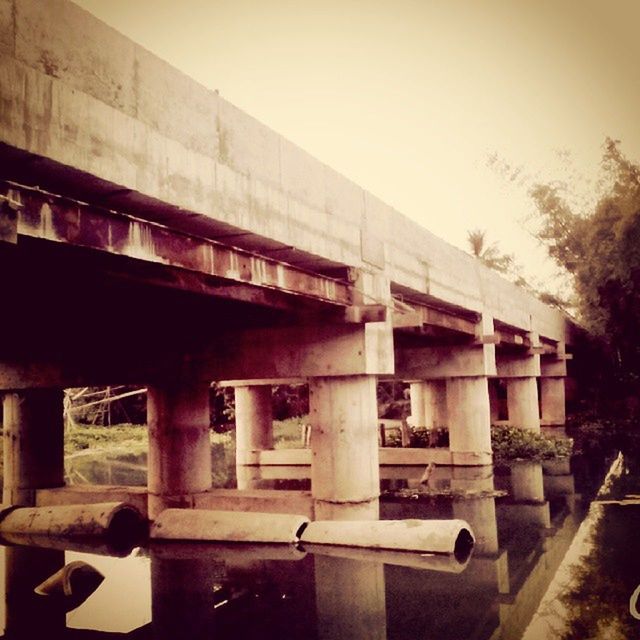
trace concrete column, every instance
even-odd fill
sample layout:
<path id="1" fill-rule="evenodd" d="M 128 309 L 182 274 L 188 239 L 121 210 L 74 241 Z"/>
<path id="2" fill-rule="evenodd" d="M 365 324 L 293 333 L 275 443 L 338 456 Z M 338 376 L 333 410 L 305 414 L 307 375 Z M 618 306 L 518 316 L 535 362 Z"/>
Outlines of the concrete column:
<path id="1" fill-rule="evenodd" d="M 509 422 L 513 426 L 534 431 L 540 433 L 540 422 L 537 385 L 535 377 L 524 377 L 522 378 L 509 378 L 507 381 L 507 398 Z"/>
<path id="2" fill-rule="evenodd" d="M 451 489 L 455 492 L 472 492 L 476 494 L 465 499 L 453 501 L 453 517 L 462 519 L 468 522 L 473 530 L 476 540 L 473 553 L 475 558 L 479 556 L 496 556 L 499 551 L 495 497 L 483 497 L 481 492 L 491 492 L 495 490 L 493 472 L 492 467 L 454 467 L 452 472 Z"/>
<path id="3" fill-rule="evenodd" d="M 412 425 L 416 427 L 430 429 L 443 426 L 447 424 L 446 407 L 446 393 L 444 380 L 426 380 L 410 383 L 410 389 L 411 407 Z"/>
<path id="4" fill-rule="evenodd" d="M 236 461 L 238 465 L 247 464 L 247 454 L 253 451 L 258 451 L 273 448 L 272 396 L 270 385 L 235 387 L 235 413 L 236 435 Z"/>
<path id="5" fill-rule="evenodd" d="M 147 396 L 147 406 L 149 437 L 148 472 L 149 516 L 152 520 L 162 509 L 171 506 L 192 507 L 194 494 L 211 489 L 212 479 L 211 456 L 209 434 L 210 421 L 209 412 L 209 384 L 200 382 L 182 384 L 175 382 L 170 384 L 149 386 Z"/>
<path id="6" fill-rule="evenodd" d="M 415 427 L 427 427 L 426 404 L 425 395 L 428 395 L 429 390 L 427 384 L 424 382 L 420 381 L 418 382 L 411 382 L 410 387 L 411 425 Z"/>
<path id="7" fill-rule="evenodd" d="M 546 424 L 557 425 L 565 425 L 565 377 L 540 377 L 541 387 L 541 399 L 542 419 Z"/>
<path id="8" fill-rule="evenodd" d="M 15 393 L 5 393 L 3 404 L 4 421 L 3 452 L 4 467 L 3 478 L 3 503 L 8 504 L 35 505 L 35 491 L 40 488 L 52 488 L 64 485 L 64 452 L 63 393 L 61 389 L 34 389 Z"/>
<path id="9" fill-rule="evenodd" d="M 311 378 L 309 384 L 312 459 L 311 466 L 312 491 L 317 519 L 336 519 L 366 517 L 378 518 L 379 478 L 376 383 L 375 376 L 361 375 L 330 378 Z"/>
<path id="10" fill-rule="evenodd" d="M 492 460 L 490 425 L 490 413 L 487 377 L 469 377 L 467 378 L 451 378 L 446 381 L 447 405 L 450 447 L 454 464 L 465 464 L 474 465 L 491 464 Z"/>
<path id="11" fill-rule="evenodd" d="M 500 408 L 500 404 L 498 392 L 498 380 L 494 378 L 488 380 L 488 386 L 490 406 L 490 416 L 491 424 L 495 424 L 499 420 Z"/>

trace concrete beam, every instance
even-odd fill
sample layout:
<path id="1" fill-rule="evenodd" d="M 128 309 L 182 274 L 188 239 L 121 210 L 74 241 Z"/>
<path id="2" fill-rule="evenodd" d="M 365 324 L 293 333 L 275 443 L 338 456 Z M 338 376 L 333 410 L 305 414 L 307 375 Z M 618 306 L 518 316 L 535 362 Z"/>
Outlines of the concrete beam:
<path id="1" fill-rule="evenodd" d="M 540 355 L 531 355 L 524 353 L 516 353 L 497 350 L 496 355 L 496 373 L 498 378 L 516 378 L 535 377 L 540 375 Z"/>
<path id="2" fill-rule="evenodd" d="M 0 184 L 0 195 L 14 203 L 17 211 L 17 235 L 77 246 L 198 272 L 236 282 L 269 288 L 345 306 L 351 303 L 351 290 L 347 283 L 307 272 L 276 260 L 238 249 L 213 240 L 185 234 L 157 224 L 129 217 L 125 214 L 95 207 L 23 186 L 5 182 Z M 348 321 L 363 321 L 371 311 L 358 308 L 358 319 L 353 311 Z"/>
<path id="3" fill-rule="evenodd" d="M 369 323 L 364 325 L 324 325 L 283 327 L 224 333 L 216 337 L 207 353 L 199 355 L 195 359 L 202 371 L 201 375 L 210 379 L 264 379 L 299 378 L 393 373 L 393 339 L 390 323 Z"/>
<path id="4" fill-rule="evenodd" d="M 475 377 L 496 375 L 495 354 L 495 347 L 491 344 L 480 345 L 472 344 L 470 345 L 458 345 L 417 347 L 402 347 L 396 348 L 396 378 L 408 380 L 425 380 L 458 377 Z"/>

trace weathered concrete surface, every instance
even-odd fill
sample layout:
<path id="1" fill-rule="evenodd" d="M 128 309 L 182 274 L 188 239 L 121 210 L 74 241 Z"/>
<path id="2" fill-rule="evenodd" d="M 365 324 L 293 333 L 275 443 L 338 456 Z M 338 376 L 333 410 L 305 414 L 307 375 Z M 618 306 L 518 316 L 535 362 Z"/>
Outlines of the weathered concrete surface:
<path id="1" fill-rule="evenodd" d="M 438 465 L 450 465 L 452 460 L 450 450 L 443 448 L 413 448 L 387 447 L 378 449 L 379 462 L 381 466 L 408 465 L 425 465 L 432 462 Z M 248 465 L 273 466 L 291 465 L 296 466 L 307 466 L 311 464 L 311 449 L 278 449 L 255 452 L 245 458 L 244 464 Z M 419 476 L 424 470 L 422 466 Z"/>
<path id="2" fill-rule="evenodd" d="M 565 411 L 565 379 L 562 377 L 543 377 L 540 379 L 541 401 L 541 409 L 542 419 L 546 424 L 553 425 L 564 425 L 566 420 Z"/>
<path id="3" fill-rule="evenodd" d="M 210 427 L 209 404 L 209 384 L 182 380 L 149 387 L 147 393 L 147 417 L 149 436 L 148 471 L 148 485 L 149 493 L 148 510 L 151 520 L 165 507 L 189 502 L 193 495 L 210 489 L 212 474 L 209 434 Z"/>
<path id="4" fill-rule="evenodd" d="M 37 489 L 59 487 L 64 485 L 64 454 L 63 395 L 61 389 L 35 389 L 24 392 L 5 394 L 3 402 L 3 502 L 7 504 L 34 506 Z"/>
<path id="5" fill-rule="evenodd" d="M 110 204 L 194 233 L 222 236 L 244 231 L 247 235 L 234 237 L 233 243 L 253 250 L 280 248 L 282 260 L 311 267 L 346 265 L 375 271 L 382 268 L 395 290 L 471 310 L 486 311 L 505 323 L 556 340 L 565 340 L 566 324 L 562 315 L 480 265 L 477 261 L 442 241 L 210 91 L 202 87 L 68 1 L 4 0 L 1 5 L 0 72 L 0 139 L 3 153 L 24 152 L 47 160 L 41 166 L 51 183 L 64 184 L 88 197 L 107 197 Z M 12 162 L 13 172 L 21 173 L 21 165 Z"/>
<path id="6" fill-rule="evenodd" d="M 272 392 L 270 386 L 247 386 L 235 388 L 236 461 L 239 465 L 244 463 L 247 453 L 258 450 L 268 450 L 273 448 Z"/>
<path id="7" fill-rule="evenodd" d="M 531 430 L 537 433 L 540 433 L 540 422 L 538 396 L 537 382 L 535 377 L 516 377 L 507 379 L 507 391 L 508 421 L 511 425 L 524 429 Z"/>
<path id="8" fill-rule="evenodd" d="M 453 463 L 465 465 L 476 465 L 491 464 L 492 460 L 488 382 L 486 377 L 470 377 L 468 378 L 452 378 L 447 380 L 447 409 L 449 425 L 449 437 Z"/>
<path id="9" fill-rule="evenodd" d="M 314 517 L 313 501 L 310 492 L 287 490 L 254 490 L 214 489 L 207 492 L 194 495 L 193 507 L 200 509 L 208 509 L 230 511 L 252 511 L 272 513 L 283 513 L 303 515 L 311 519 Z"/>
<path id="10" fill-rule="evenodd" d="M 165 509 L 155 520 L 150 530 L 150 537 L 154 539 L 175 540 L 193 540 L 248 543 L 287 543 L 294 544 L 298 542 L 300 529 L 309 522 L 308 518 L 298 515 L 263 513 L 255 512 L 249 513 L 215 510 L 191 509 Z"/>
<path id="11" fill-rule="evenodd" d="M 134 522 L 141 523 L 141 516 L 134 508 L 123 503 L 95 503 L 95 504 L 36 507 L 18 507 L 3 514 L 0 523 L 0 534 L 4 532 L 31 535 L 44 535 L 58 537 L 64 537 L 107 536 L 111 534 L 122 535 L 125 524 L 118 522 L 126 516 L 126 527 L 130 528 L 129 535 L 133 535 L 135 531 Z"/>
<path id="12" fill-rule="evenodd" d="M 311 439 L 312 462 L 311 467 L 312 494 L 316 503 L 316 512 L 320 504 L 337 505 L 345 503 L 377 503 L 379 492 L 379 472 L 377 418 L 376 379 L 372 376 L 353 376 L 346 378 L 313 378 L 309 384 L 309 420 L 312 426 Z"/>
<path id="13" fill-rule="evenodd" d="M 55 506 L 112 502 L 123 502 L 131 505 L 140 513 L 142 517 L 147 518 L 147 491 L 145 487 L 95 485 L 75 485 L 49 489 L 40 489 L 36 491 L 35 506 Z"/>
<path id="14" fill-rule="evenodd" d="M 465 542 L 469 552 L 474 539 L 470 526 L 464 521 L 455 519 L 445 520 L 410 520 L 356 521 L 325 521 L 317 520 L 308 524 L 299 537 L 302 543 L 365 547 L 373 549 L 386 549 L 432 553 L 454 554 Z"/>
<path id="15" fill-rule="evenodd" d="M 446 384 L 444 380 L 433 380 L 429 381 L 412 382 L 410 386 L 411 418 L 410 422 L 412 426 L 420 428 L 427 428 L 442 427 L 447 424 L 446 405 Z"/>

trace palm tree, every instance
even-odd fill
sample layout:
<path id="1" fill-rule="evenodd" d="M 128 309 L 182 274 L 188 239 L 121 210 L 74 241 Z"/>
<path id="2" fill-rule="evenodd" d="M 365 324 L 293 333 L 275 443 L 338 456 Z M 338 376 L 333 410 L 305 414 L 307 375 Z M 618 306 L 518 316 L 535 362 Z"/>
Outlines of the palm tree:
<path id="1" fill-rule="evenodd" d="M 509 272 L 513 268 L 515 263 L 513 254 L 504 254 L 500 252 L 495 242 L 490 245 L 486 245 L 486 230 L 475 229 L 467 232 L 467 238 L 472 255 L 478 259 L 488 267 L 504 274 Z"/>

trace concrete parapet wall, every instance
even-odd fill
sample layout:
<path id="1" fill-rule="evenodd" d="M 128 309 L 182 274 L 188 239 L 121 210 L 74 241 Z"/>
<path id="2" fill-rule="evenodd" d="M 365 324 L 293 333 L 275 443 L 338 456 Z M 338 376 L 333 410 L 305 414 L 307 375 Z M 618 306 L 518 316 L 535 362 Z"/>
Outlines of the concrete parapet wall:
<path id="1" fill-rule="evenodd" d="M 17 149 L 49 160 L 52 166 L 70 168 L 85 176 L 85 189 L 91 189 L 91 177 L 96 179 L 94 187 L 132 190 L 113 199 L 114 206 L 130 207 L 173 226 L 198 233 L 244 230 L 254 234 L 251 241 L 258 252 L 260 239 L 296 248 L 286 259 L 305 255 L 325 263 L 384 270 L 391 282 L 441 302 L 492 314 L 496 319 L 554 340 L 565 340 L 565 318 L 490 271 L 468 255 L 441 240 L 208 89 L 195 82 L 67 0 L 0 0 L 0 141 L 9 149 Z M 433 211 L 434 220 L 444 212 Z"/>

